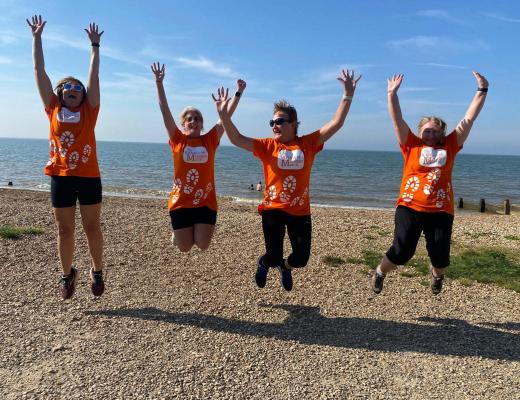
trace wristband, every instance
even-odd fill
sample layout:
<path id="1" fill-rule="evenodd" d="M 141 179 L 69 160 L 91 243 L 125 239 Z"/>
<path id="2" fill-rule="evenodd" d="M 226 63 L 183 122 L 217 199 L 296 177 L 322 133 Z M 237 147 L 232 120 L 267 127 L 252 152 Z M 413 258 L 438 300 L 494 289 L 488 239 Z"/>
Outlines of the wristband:
<path id="1" fill-rule="evenodd" d="M 235 94 L 236 97 L 240 97 L 241 95 L 241 94 L 238 90 Z"/>
<path id="2" fill-rule="evenodd" d="M 100 45 L 99 43 L 91 43 L 91 46 L 94 47 L 98 47 L 99 49 Z"/>
<path id="3" fill-rule="evenodd" d="M 486 87 L 484 88 L 478 88 L 477 91 L 482 92 L 488 93 L 486 92 L 488 92 L 488 88 Z"/>
<path id="4" fill-rule="evenodd" d="M 353 97 L 351 96 L 350 96 L 343 94 L 342 97 L 343 100 L 347 100 L 352 101 Z"/>

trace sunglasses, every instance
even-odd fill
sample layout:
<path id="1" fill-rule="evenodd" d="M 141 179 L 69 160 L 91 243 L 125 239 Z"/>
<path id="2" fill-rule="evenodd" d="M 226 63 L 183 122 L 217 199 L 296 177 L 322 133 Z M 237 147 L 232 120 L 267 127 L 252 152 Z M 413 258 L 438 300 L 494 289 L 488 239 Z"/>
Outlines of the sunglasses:
<path id="1" fill-rule="evenodd" d="M 192 122 L 199 122 L 200 120 L 200 118 L 196 116 L 190 116 L 185 119 L 186 121 L 191 123 Z"/>
<path id="2" fill-rule="evenodd" d="M 421 133 L 426 134 L 439 134 L 443 133 L 443 132 L 439 130 L 427 129 L 426 129 Z"/>
<path id="3" fill-rule="evenodd" d="M 83 90 L 83 86 L 81 85 L 75 85 L 67 83 L 66 82 L 63 86 L 63 89 L 68 90 L 81 91 Z"/>
<path id="4" fill-rule="evenodd" d="M 287 122 L 288 124 L 290 121 L 284 118 L 278 118 L 274 120 L 270 120 L 269 123 L 270 127 L 273 127 L 275 125 L 279 126 L 282 125 Z"/>

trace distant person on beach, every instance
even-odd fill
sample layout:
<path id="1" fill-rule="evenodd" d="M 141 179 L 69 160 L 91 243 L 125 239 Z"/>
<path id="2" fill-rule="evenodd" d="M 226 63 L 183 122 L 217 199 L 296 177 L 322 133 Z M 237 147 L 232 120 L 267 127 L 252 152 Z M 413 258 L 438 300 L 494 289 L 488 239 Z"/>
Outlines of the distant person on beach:
<path id="1" fill-rule="evenodd" d="M 254 190 L 254 186 L 252 183 L 249 188 L 249 190 L 253 191 Z"/>
<path id="2" fill-rule="evenodd" d="M 217 216 L 217 203 L 214 178 L 214 166 L 215 154 L 224 130 L 223 124 L 220 120 L 205 134 L 201 135 L 203 128 L 203 118 L 201 112 L 193 107 L 185 107 L 180 114 L 181 131 L 177 126 L 169 108 L 163 84 L 165 73 L 165 66 L 155 62 L 151 67 L 155 78 L 160 108 L 169 138 L 169 144 L 173 155 L 174 171 L 174 179 L 169 201 L 169 211 L 173 230 L 172 239 L 173 243 L 183 252 L 189 251 L 195 243 L 201 250 L 206 250 L 209 246 L 214 232 Z M 238 79 L 236 92 L 228 106 L 228 113 L 233 114 L 246 87 L 246 81 Z M 223 96 L 227 95 L 227 91 L 222 88 L 217 91 Z"/>
<path id="3" fill-rule="evenodd" d="M 96 153 L 96 143 L 94 130 L 100 106 L 100 87 L 99 83 L 100 41 L 102 34 L 95 23 L 91 23 L 86 31 L 91 44 L 90 59 L 87 88 L 79 80 L 71 76 L 66 77 L 57 82 L 54 93 L 50 79 L 45 70 L 42 42 L 42 33 L 46 23 L 41 17 L 34 15 L 31 21 L 27 20 L 33 35 L 33 60 L 37 87 L 50 123 L 50 158 L 43 172 L 51 178 L 51 198 L 58 234 L 57 240 L 59 257 L 63 271 L 60 287 L 62 300 L 70 299 L 74 293 L 78 276 L 78 270 L 72 267 L 75 243 L 75 218 L 76 204 L 78 200 L 82 223 L 86 235 L 93 266 L 90 271 L 90 285 L 93 296 L 101 296 L 105 290 L 102 272 L 103 262 L 103 238 L 100 223 L 102 196 L 102 188 Z"/>
<path id="4" fill-rule="evenodd" d="M 372 288 L 375 293 L 381 293 L 386 274 L 399 265 L 403 265 L 413 257 L 421 232 L 424 232 L 428 254 L 431 262 L 430 271 L 431 289 L 433 294 L 439 294 L 442 288 L 445 269 L 450 264 L 450 245 L 454 215 L 454 198 L 451 177 L 455 158 L 468 136 L 472 127 L 484 104 L 488 90 L 488 81 L 477 72 L 473 72 L 477 83 L 477 90 L 463 118 L 451 133 L 446 134 L 447 126 L 443 120 L 434 116 L 423 117 L 418 124 L 419 135 L 415 135 L 403 119 L 397 93 L 403 79 L 403 74 L 395 75 L 388 80 L 388 106 L 394 129 L 404 160 L 403 176 L 395 216 L 395 226 L 393 243 L 372 275 Z"/>
<path id="5" fill-rule="evenodd" d="M 289 292 L 292 288 L 292 269 L 306 267 L 310 256 L 311 242 L 311 224 L 309 190 L 311 171 L 315 156 L 323 147 L 324 143 L 334 135 L 343 125 L 351 104 L 357 83 L 361 77 L 355 78 L 354 72 L 342 71 L 338 79 L 343 89 L 343 95 L 332 119 L 318 130 L 308 135 L 298 136 L 298 121 L 296 109 L 285 100 L 281 100 L 274 104 L 274 114 L 269 123 L 272 130 L 272 138 L 255 139 L 242 135 L 233 123 L 228 108 L 229 99 L 225 93 L 219 92 L 217 98 L 213 96 L 219 114 L 231 142 L 235 145 L 253 153 L 263 164 L 265 186 L 264 199 L 257 209 L 261 215 L 265 242 L 266 253 L 258 258 L 255 280 L 258 287 L 263 288 L 266 283 L 269 268 L 277 268 L 280 273 L 282 287 Z M 284 261 L 283 248 L 286 227 L 292 247 L 292 253 Z"/>
<path id="6" fill-rule="evenodd" d="M 260 192 L 263 190 L 262 184 L 263 183 L 259 182 L 256 187 L 256 190 Z"/>

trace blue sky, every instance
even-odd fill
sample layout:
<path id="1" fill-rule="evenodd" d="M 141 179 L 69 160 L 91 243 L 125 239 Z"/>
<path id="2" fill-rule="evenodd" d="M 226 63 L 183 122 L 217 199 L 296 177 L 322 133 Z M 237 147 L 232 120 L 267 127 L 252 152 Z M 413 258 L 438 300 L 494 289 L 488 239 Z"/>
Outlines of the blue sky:
<path id="1" fill-rule="evenodd" d="M 164 142 L 167 138 L 158 106 L 150 64 L 156 60 L 167 65 L 165 85 L 171 109 L 176 117 L 185 105 L 194 105 L 204 113 L 207 129 L 218 118 L 210 95 L 220 85 L 229 86 L 234 93 L 236 78 L 244 78 L 249 85 L 233 120 L 243 134 L 254 137 L 270 136 L 269 121 L 274 100 L 285 98 L 296 106 L 301 122 L 300 133 L 307 133 L 319 128 L 332 117 L 343 92 L 335 78 L 341 68 L 352 68 L 363 75 L 345 126 L 327 144 L 327 148 L 383 150 L 398 150 L 386 107 L 386 78 L 395 73 L 406 74 L 399 94 L 404 118 L 414 128 L 422 115 L 440 115 L 452 129 L 463 116 L 477 86 L 471 70 L 482 72 L 491 83 L 488 100 L 465 146 L 465 153 L 520 154 L 520 53 L 517 48 L 520 37 L 520 2 L 514 1 L 338 1 L 175 1 L 22 1 L 0 0 L 0 137 L 48 138 L 48 125 L 34 82 L 31 51 L 32 36 L 24 18 L 40 13 L 47 22 L 43 36 L 46 69 L 53 83 L 65 75 L 73 75 L 86 82 L 90 47 L 84 28 L 93 20 L 105 31 L 101 45 L 101 109 L 96 132 L 98 140 Z"/>

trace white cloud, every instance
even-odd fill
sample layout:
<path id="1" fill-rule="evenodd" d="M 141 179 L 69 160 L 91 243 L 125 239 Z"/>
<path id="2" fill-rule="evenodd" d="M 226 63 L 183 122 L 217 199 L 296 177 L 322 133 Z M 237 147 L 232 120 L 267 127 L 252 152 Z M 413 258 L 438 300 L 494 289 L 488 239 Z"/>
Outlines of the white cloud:
<path id="1" fill-rule="evenodd" d="M 11 33 L 4 32 L 0 32 L 0 46 L 9 45 L 17 42 L 19 38 L 18 36 Z"/>
<path id="2" fill-rule="evenodd" d="M 0 64 L 10 64 L 12 63 L 12 59 L 5 57 L 0 56 Z"/>
<path id="3" fill-rule="evenodd" d="M 425 36 L 419 35 L 412 37 L 398 40 L 394 40 L 387 42 L 387 46 L 395 50 L 406 50 L 433 51 L 445 50 L 446 51 L 476 51 L 489 50 L 490 46 L 485 42 L 481 40 L 478 40 L 474 42 L 458 42 L 452 38 L 433 36 Z"/>
<path id="4" fill-rule="evenodd" d="M 519 23 L 520 23 L 520 18 L 512 18 L 504 16 L 499 14 L 493 13 L 484 13 L 483 15 L 487 17 L 495 19 L 506 22 Z"/>
<path id="5" fill-rule="evenodd" d="M 360 72 L 375 66 L 371 64 L 349 64 L 347 65 L 339 65 L 332 67 L 315 71 L 309 73 L 302 79 L 297 82 L 292 88 L 295 93 L 316 92 L 328 92 L 339 86 L 337 79 L 339 77 L 342 70 L 354 71 L 357 78 L 360 74 Z"/>
<path id="6" fill-rule="evenodd" d="M 48 41 L 52 44 L 56 44 L 79 50 L 90 51 L 90 47 L 88 43 L 88 38 L 71 37 L 57 32 L 50 32 L 45 35 L 44 40 Z M 102 58 L 105 57 L 115 60 L 131 64 L 135 64 L 141 66 L 145 66 L 146 64 L 136 59 L 136 56 L 130 56 L 118 49 L 103 44 L 101 50 L 100 54 Z"/>
<path id="7" fill-rule="evenodd" d="M 416 65 L 429 66 L 433 67 L 446 68 L 458 69 L 462 69 L 466 70 L 469 69 L 468 67 L 456 65 L 447 64 L 437 63 L 428 62 L 426 63 L 416 63 Z"/>
<path id="8" fill-rule="evenodd" d="M 417 12 L 417 15 L 420 16 L 428 17 L 437 19 L 450 23 L 462 25 L 467 25 L 467 23 L 458 18 L 451 15 L 447 12 L 443 10 L 423 10 Z"/>
<path id="9" fill-rule="evenodd" d="M 392 48 L 397 49 L 414 47 L 415 48 L 428 48 L 439 47 L 441 39 L 439 37 L 431 36 L 424 36 L 418 35 L 420 36 L 415 36 L 410 38 L 398 40 L 388 41 L 387 45 Z"/>
<path id="10" fill-rule="evenodd" d="M 178 57 L 174 59 L 183 66 L 205 71 L 205 72 L 224 77 L 235 78 L 240 75 L 234 71 L 230 68 L 226 66 L 217 64 L 213 61 L 203 56 L 200 56 L 196 59 L 184 57 Z"/>
<path id="11" fill-rule="evenodd" d="M 435 88 L 425 87 L 404 87 L 399 89 L 399 92 L 403 93 L 408 92 L 428 92 L 437 90 Z"/>

